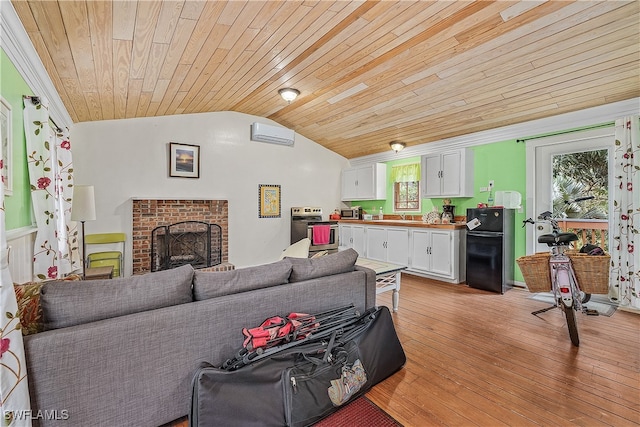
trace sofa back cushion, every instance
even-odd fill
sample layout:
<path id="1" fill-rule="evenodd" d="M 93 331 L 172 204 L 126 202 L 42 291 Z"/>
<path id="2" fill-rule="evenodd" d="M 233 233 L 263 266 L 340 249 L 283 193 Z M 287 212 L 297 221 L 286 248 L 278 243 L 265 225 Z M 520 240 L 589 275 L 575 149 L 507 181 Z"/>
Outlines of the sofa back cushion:
<path id="1" fill-rule="evenodd" d="M 194 295 L 194 299 L 198 301 L 257 289 L 264 288 L 287 283 L 292 269 L 291 264 L 288 259 L 279 261 L 274 263 L 222 272 L 210 272 L 196 271 L 194 277 L 194 284 L 193 289 Z"/>
<path id="2" fill-rule="evenodd" d="M 355 263 L 358 257 L 358 253 L 350 247 L 349 249 L 317 258 L 302 259 L 300 258 L 286 258 L 292 265 L 292 271 L 288 281 L 292 282 L 298 282 L 315 278 L 353 271 Z"/>
<path id="3" fill-rule="evenodd" d="M 42 308 L 45 330 L 56 329 L 129 314 L 185 303 L 192 301 L 192 284 L 194 271 L 191 265 L 185 265 L 174 269 L 123 278 L 72 282 L 52 282 L 44 284 L 40 293 L 40 301 Z"/>

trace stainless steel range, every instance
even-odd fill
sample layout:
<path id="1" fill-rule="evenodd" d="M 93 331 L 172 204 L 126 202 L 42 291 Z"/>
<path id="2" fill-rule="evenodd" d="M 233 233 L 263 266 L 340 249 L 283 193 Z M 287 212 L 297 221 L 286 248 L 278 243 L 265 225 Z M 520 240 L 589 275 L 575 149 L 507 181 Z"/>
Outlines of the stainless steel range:
<path id="1" fill-rule="evenodd" d="M 291 244 L 295 243 L 304 238 L 311 239 L 310 256 L 318 252 L 326 250 L 330 253 L 337 252 L 339 241 L 338 222 L 328 220 L 322 221 L 322 208 L 318 207 L 291 207 Z"/>

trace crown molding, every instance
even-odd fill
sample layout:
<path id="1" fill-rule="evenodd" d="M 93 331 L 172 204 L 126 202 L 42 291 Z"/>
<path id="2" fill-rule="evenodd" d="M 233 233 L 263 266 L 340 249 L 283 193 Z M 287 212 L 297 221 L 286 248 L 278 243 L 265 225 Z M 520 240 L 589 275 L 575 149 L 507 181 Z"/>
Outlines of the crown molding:
<path id="1" fill-rule="evenodd" d="M 49 108 L 49 115 L 60 128 L 71 128 L 73 122 L 30 39 L 17 15 L 13 6 L 9 0 L 0 0 L 0 45 L 33 92 L 32 94 L 23 94 L 38 96 L 47 99 Z"/>
<path id="2" fill-rule="evenodd" d="M 493 129 L 432 142 L 407 147 L 398 153 L 389 150 L 384 152 L 356 158 L 349 160 L 351 165 L 357 165 L 396 160 L 433 153 L 516 139 L 525 139 L 539 135 L 612 122 L 619 118 L 640 113 L 640 97 L 582 110 Z"/>

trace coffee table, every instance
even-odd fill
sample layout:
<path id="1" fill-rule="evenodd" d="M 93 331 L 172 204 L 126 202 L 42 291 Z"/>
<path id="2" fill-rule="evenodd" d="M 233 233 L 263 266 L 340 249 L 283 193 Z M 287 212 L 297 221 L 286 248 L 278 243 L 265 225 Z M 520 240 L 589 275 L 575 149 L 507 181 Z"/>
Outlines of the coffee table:
<path id="1" fill-rule="evenodd" d="M 392 300 L 393 311 L 397 313 L 399 304 L 399 295 L 401 284 L 401 271 L 407 268 L 406 266 L 358 257 L 356 265 L 372 269 L 376 274 L 376 295 L 388 291 L 393 291 Z"/>

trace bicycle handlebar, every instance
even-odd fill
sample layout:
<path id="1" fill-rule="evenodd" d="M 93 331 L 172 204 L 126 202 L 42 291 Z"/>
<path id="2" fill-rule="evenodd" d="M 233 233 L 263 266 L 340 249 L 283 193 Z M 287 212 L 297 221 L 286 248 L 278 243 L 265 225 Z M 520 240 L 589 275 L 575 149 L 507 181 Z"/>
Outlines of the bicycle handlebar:
<path id="1" fill-rule="evenodd" d="M 551 221 L 555 231 L 556 227 L 557 229 L 557 224 L 553 218 L 551 211 L 546 211 L 538 215 L 539 220 Z M 580 197 L 573 200 L 565 200 L 563 203 L 568 204 L 590 200 L 595 198 L 595 196 L 586 196 L 584 197 Z M 535 224 L 535 220 L 529 218 L 525 220 L 523 220 L 523 229 L 527 223 Z"/>
<path id="2" fill-rule="evenodd" d="M 593 199 L 596 197 L 594 196 L 587 196 L 583 197 L 577 198 L 573 200 L 565 200 L 564 203 L 567 204 L 589 200 Z"/>

